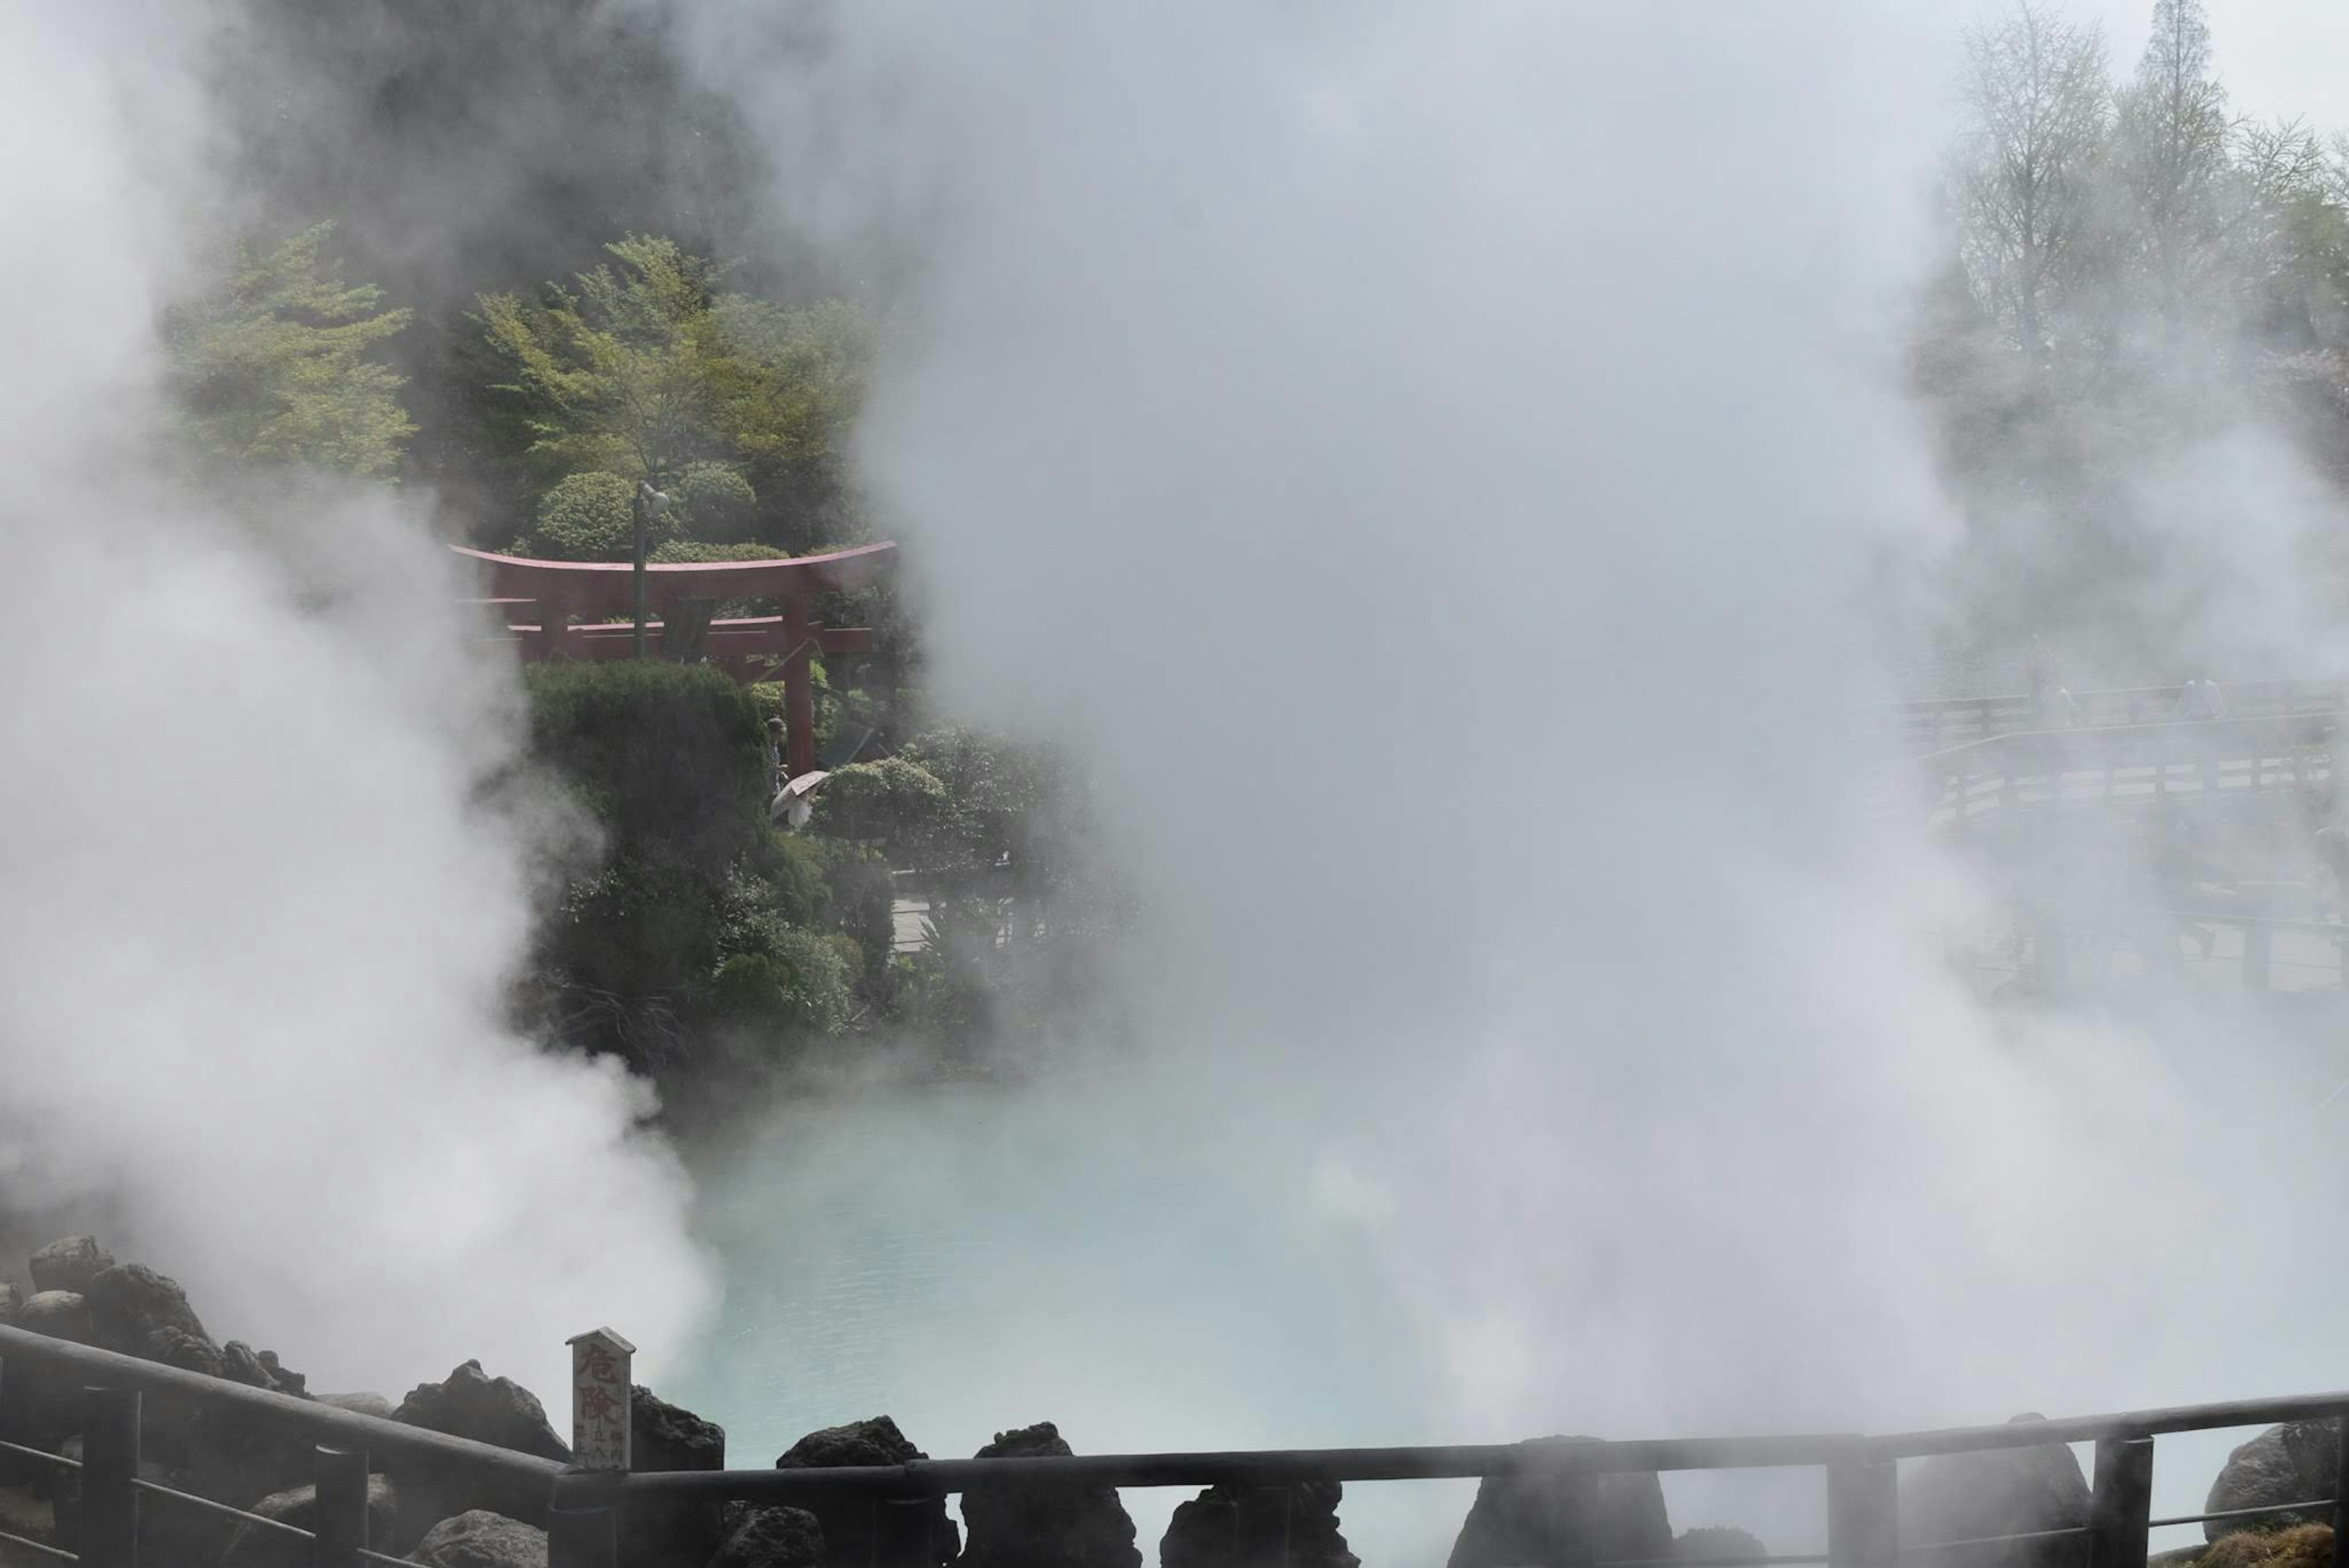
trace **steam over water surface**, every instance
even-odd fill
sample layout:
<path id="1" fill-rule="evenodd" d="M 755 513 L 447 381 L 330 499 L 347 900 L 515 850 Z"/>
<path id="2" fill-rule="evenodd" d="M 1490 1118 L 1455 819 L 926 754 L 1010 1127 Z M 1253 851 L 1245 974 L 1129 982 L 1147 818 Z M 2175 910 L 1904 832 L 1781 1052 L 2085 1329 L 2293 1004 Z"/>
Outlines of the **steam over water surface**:
<path id="1" fill-rule="evenodd" d="M 711 1179 L 705 1223 L 729 1263 L 721 1316 L 677 1396 L 727 1426 L 730 1465 L 762 1466 L 812 1428 L 886 1412 L 932 1457 L 967 1457 L 1002 1429 L 1051 1418 L 1081 1452 L 1425 1442 L 1426 1374 L 1410 1327 L 1359 1233 L 1312 1203 L 1308 1144 L 1235 1166 L 1226 1141 L 1183 1137 L 1180 1125 L 1135 1125 L 1150 1094 L 1085 1081 L 1008 1090 L 966 1086 L 812 1102 L 781 1110 Z M 1430 1501 L 1455 1521 L 1468 1490 L 1442 1483 L 1349 1491 L 1346 1525 L 1383 1536 Z M 1179 1490 L 1126 1493 L 1149 1561 Z M 1240 1107 L 1232 1118 L 1270 1121 L 1269 1106 Z"/>
<path id="2" fill-rule="evenodd" d="M 1864 1425 L 1876 1430 L 2259 1395 L 2343 1383 L 2319 1272 L 2262 1254 L 2265 1216 L 2245 1210 L 2177 1229 L 2181 1276 L 2204 1280 L 2185 1295 L 2116 1270 L 2106 1314 L 2116 1325 L 2150 1313 L 2178 1319 L 2147 1373 L 2110 1386 L 2050 1386 L 2044 1366 L 1953 1405 L 1939 1386 L 1935 1346 L 1908 1346 L 1873 1386 L 1854 1386 L 1823 1423 L 1816 1408 L 1772 1421 L 1646 1419 L 1626 1429 L 1566 1390 L 1519 1431 L 1445 1414 L 1444 1354 L 1407 1308 L 1321 1153 L 1350 1115 L 1342 1082 L 1316 1097 L 1268 1076 L 1257 1094 L 1216 1106 L 1207 1087 L 1139 1066 L 1007 1088 L 965 1085 L 846 1095 L 782 1106 L 703 1168 L 702 1229 L 726 1263 L 721 1316 L 666 1393 L 726 1425 L 732 1467 L 762 1467 L 808 1430 L 886 1412 L 932 1457 L 968 1457 L 1001 1429 L 1051 1418 L 1081 1453 L 1504 1440 L 1561 1431 L 1628 1438 Z M 2287 1147 L 2328 1140 L 2345 1100 L 2316 1106 L 2344 1074 L 2336 1008 L 2321 997 L 2253 1002 L 2206 993 L 2175 1002 L 2167 1059 L 2218 1127 L 2259 1119 Z M 1816 1550 L 1823 1524 L 1814 1473 L 1666 1477 L 1674 1528 L 1729 1522 L 1757 1530 L 1775 1552 Z M 1350 1486 L 1340 1514 L 1352 1548 L 1373 1568 L 1441 1563 L 1473 1493 L 1473 1482 Z M 2164 1438 L 2156 1479 L 2158 1514 L 2195 1512 L 2227 1451 L 2249 1432 Z M 1127 1490 L 1146 1563 L 1185 1490 Z M 1741 1338 L 1744 1312 L 1733 1290 L 1712 1303 L 1715 1344 L 1688 1347 L 1698 1360 Z M 1463 1217 L 1510 1200 L 1464 1170 L 1446 1191 Z M 2244 1268 L 2292 1279 L 2291 1300 L 2240 1287 Z M 2050 1322 L 2047 1345 L 2018 1344 L 2018 1366 L 2037 1366 L 2070 1329 Z M 2262 1158 L 2218 1139 L 2204 1156 L 2221 1164 Z M 1531 1232 L 1526 1250 L 1572 1248 L 1571 1239 Z M 1605 1357 L 1588 1371 L 1596 1391 L 1620 1366 Z M 2193 1531 L 2158 1532 L 2156 1548 L 2186 1544 Z M 1460 1304 L 1473 1308 L 1479 1282 L 1458 1280 Z"/>

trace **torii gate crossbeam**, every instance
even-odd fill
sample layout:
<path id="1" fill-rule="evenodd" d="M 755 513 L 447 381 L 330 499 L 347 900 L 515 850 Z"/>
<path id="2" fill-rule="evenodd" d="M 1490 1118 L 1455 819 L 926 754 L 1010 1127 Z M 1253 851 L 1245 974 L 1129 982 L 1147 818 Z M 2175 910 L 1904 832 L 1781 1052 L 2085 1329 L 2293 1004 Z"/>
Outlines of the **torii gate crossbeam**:
<path id="1" fill-rule="evenodd" d="M 740 679 L 754 672 L 756 659 L 782 659 L 788 762 L 793 776 L 815 767 L 812 653 L 866 652 L 873 646 L 868 629 L 819 627 L 812 611 L 818 595 L 864 588 L 878 582 L 895 566 L 895 544 L 885 542 L 823 555 L 750 561 L 655 565 L 646 570 L 647 605 L 657 612 L 688 600 L 776 599 L 781 615 L 712 621 L 709 630 L 709 658 Z M 573 617 L 626 615 L 633 607 L 634 568 L 631 563 L 548 561 L 450 546 L 481 571 L 488 602 L 498 607 L 524 659 L 624 658 L 632 655 L 632 624 L 572 624 Z"/>

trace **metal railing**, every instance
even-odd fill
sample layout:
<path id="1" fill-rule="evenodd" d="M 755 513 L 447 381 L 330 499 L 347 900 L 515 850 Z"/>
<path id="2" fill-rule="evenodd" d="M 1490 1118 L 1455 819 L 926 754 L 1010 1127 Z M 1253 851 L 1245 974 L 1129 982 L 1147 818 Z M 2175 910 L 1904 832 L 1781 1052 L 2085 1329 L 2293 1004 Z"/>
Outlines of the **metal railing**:
<path id="1" fill-rule="evenodd" d="M 1291 1488 L 1301 1482 L 1504 1478 L 1538 1480 L 1557 1519 L 1595 1520 L 1599 1479 L 1608 1474 L 1810 1468 L 1825 1472 L 1827 1508 L 1826 1552 L 1703 1557 L 1707 1568 L 1826 1563 L 1831 1568 L 1899 1568 L 1967 1552 L 2071 1539 L 2083 1542 L 2085 1568 L 2144 1568 L 2153 1528 L 2318 1513 L 2349 1531 L 2349 1442 L 2343 1442 L 2333 1498 L 2156 1518 L 2152 1512 L 2153 1446 L 2158 1435 L 2349 1416 L 2349 1390 L 1889 1435 L 1826 1434 L 1619 1441 L 1569 1439 L 1518 1444 L 917 1460 L 889 1466 L 616 1473 L 570 1469 L 547 1460 L 17 1330 L 0 1328 L 0 1373 L 30 1365 L 47 1380 L 80 1379 L 80 1461 L 12 1443 L 0 1449 L 76 1476 L 78 1532 L 71 1547 L 0 1533 L 0 1542 L 47 1558 L 107 1568 L 139 1568 L 139 1516 L 148 1502 L 210 1511 L 305 1543 L 318 1568 L 399 1562 L 371 1547 L 367 1480 L 371 1463 L 390 1459 L 544 1486 L 550 1568 L 618 1568 L 621 1521 L 639 1509 L 671 1514 L 678 1505 L 737 1502 L 838 1509 L 854 1498 L 866 1502 L 873 1568 L 912 1568 L 941 1560 L 928 1532 L 945 1496 L 979 1487 L 1070 1495 L 1095 1488 Z M 316 1440 L 316 1529 L 305 1530 L 140 1478 L 140 1401 L 146 1392 L 231 1407 Z M 2093 1477 L 2087 1521 L 2076 1526 L 1920 1542 L 1901 1541 L 1898 1465 L 1902 1459 L 2093 1442 Z M 1587 1528 L 1557 1543 L 1568 1568 L 1661 1568 L 1656 1561 L 1598 1559 Z"/>
<path id="2" fill-rule="evenodd" d="M 400 1563 L 369 1547 L 367 1480 L 370 1469 L 394 1462 L 415 1473 L 501 1477 L 519 1487 L 549 1488 L 564 1468 L 552 1460 L 15 1328 L 0 1327 L 0 1389 L 28 1367 L 37 1370 L 47 1398 L 57 1386 L 79 1388 L 74 1421 L 84 1445 L 79 1460 L 14 1442 L 0 1442 L 0 1451 L 77 1480 L 76 1539 L 68 1548 L 0 1531 L 0 1548 L 101 1568 L 138 1568 L 140 1516 L 149 1503 L 227 1517 L 264 1532 L 311 1542 L 313 1563 L 349 1568 L 365 1562 Z M 141 1477 L 142 1397 L 151 1393 L 249 1417 L 258 1425 L 312 1442 L 317 1530 L 306 1530 Z"/>

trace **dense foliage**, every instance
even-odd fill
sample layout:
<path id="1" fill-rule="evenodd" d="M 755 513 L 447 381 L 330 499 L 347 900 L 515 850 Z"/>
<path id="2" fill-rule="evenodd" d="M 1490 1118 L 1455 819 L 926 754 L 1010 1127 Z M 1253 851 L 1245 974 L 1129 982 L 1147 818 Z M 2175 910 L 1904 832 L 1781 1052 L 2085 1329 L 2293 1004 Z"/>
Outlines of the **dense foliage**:
<path id="1" fill-rule="evenodd" d="M 530 296 L 509 292 L 481 296 L 476 317 L 496 379 L 491 384 L 523 460 L 548 483 L 594 472 L 647 482 L 676 495 L 681 524 L 691 535 L 715 544 L 757 540 L 802 547 L 848 531 L 842 446 L 861 402 L 873 328 L 860 309 L 841 301 L 796 309 L 722 291 L 723 268 L 662 236 L 630 235 L 608 246 L 612 261 Z M 761 486 L 776 493 L 776 505 L 761 506 Z"/>
<path id="2" fill-rule="evenodd" d="M 2209 24 L 2201 0 L 2154 0 L 2152 36 L 2131 74 L 2115 80 L 2098 31 L 2044 0 L 2024 0 L 1972 32 L 1958 78 L 1968 129 L 1951 155 L 1947 190 L 1949 269 L 1924 306 L 1914 357 L 1915 380 L 1935 419 L 1946 467 L 1969 512 L 1967 614 L 1982 631 L 2013 637 L 2063 609 L 2070 640 L 2102 640 L 2120 661 L 2146 670 L 2182 613 L 2174 585 L 2160 585 L 2165 511 L 2180 504 L 2147 480 L 2178 453 L 2248 431 L 2282 431 L 2317 469 L 2349 484 L 2349 146 L 2296 119 L 2256 121 L 2233 113 L 2214 68 Z"/>
<path id="3" fill-rule="evenodd" d="M 410 311 L 383 308 L 380 288 L 344 283 L 341 265 L 325 253 L 332 224 L 312 225 L 264 253 L 248 241 L 237 243 L 226 263 L 191 299 L 167 313 L 162 324 L 171 385 L 195 449 L 212 459 L 308 464 L 366 476 L 393 476 L 414 426 L 398 399 L 405 379 L 372 356 L 381 344 L 408 326 Z"/>
<path id="4" fill-rule="evenodd" d="M 1081 804 L 1050 758 L 955 730 L 935 731 L 895 754 L 842 768 L 823 794 L 817 830 L 802 837 L 776 832 L 766 822 L 771 780 L 761 706 L 750 690 L 707 668 L 622 661 L 530 667 L 532 753 L 597 828 L 597 850 L 569 868 L 549 900 L 520 1002 L 525 1025 L 578 1049 L 617 1054 L 679 1095 L 721 1096 L 742 1078 L 827 1063 L 863 1040 L 920 1045 L 916 1061 L 974 1063 L 1043 1033 L 1057 1008 L 1080 998 L 1095 943 L 1117 923 L 1099 867 L 1085 861 Z M 899 951 L 893 866 L 918 872 L 927 912 L 918 943 Z"/>
<path id="5" fill-rule="evenodd" d="M 859 978 L 888 962 L 886 940 L 874 943 L 871 883 L 855 852 L 775 834 L 765 822 L 771 784 L 762 718 L 741 688 L 718 670 L 655 661 L 536 665 L 528 670 L 533 758 L 552 771 L 601 833 L 600 853 L 566 877 L 543 924 L 528 1001 L 536 1023 L 578 1047 L 616 1052 L 658 1075 L 709 1069 L 731 1035 L 756 1034 L 761 1054 L 779 1058 L 795 1047 L 839 1034 L 856 1012 Z"/>

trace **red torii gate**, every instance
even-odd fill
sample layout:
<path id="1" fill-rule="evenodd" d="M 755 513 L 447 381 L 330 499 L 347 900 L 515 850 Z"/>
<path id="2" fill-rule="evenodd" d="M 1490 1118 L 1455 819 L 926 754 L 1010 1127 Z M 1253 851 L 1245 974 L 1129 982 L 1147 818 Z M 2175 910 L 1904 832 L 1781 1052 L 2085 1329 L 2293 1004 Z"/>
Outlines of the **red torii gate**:
<path id="1" fill-rule="evenodd" d="M 789 772 L 794 777 L 815 768 L 811 652 L 857 653 L 872 649 L 870 629 L 819 627 L 811 611 L 817 595 L 868 587 L 895 566 L 895 545 L 885 542 L 833 553 L 792 558 L 648 566 L 646 569 L 647 615 L 688 600 L 777 599 L 783 612 L 777 616 L 710 620 L 705 646 L 707 659 L 743 680 L 762 673 L 756 660 L 781 657 L 783 661 Z M 634 622 L 571 625 L 571 617 L 629 615 L 633 608 L 634 567 L 631 563 L 549 561 L 450 546 L 482 570 L 491 603 L 502 612 L 524 659 L 626 659 L 633 653 Z M 665 622 L 647 621 L 648 636 L 665 632 Z"/>

